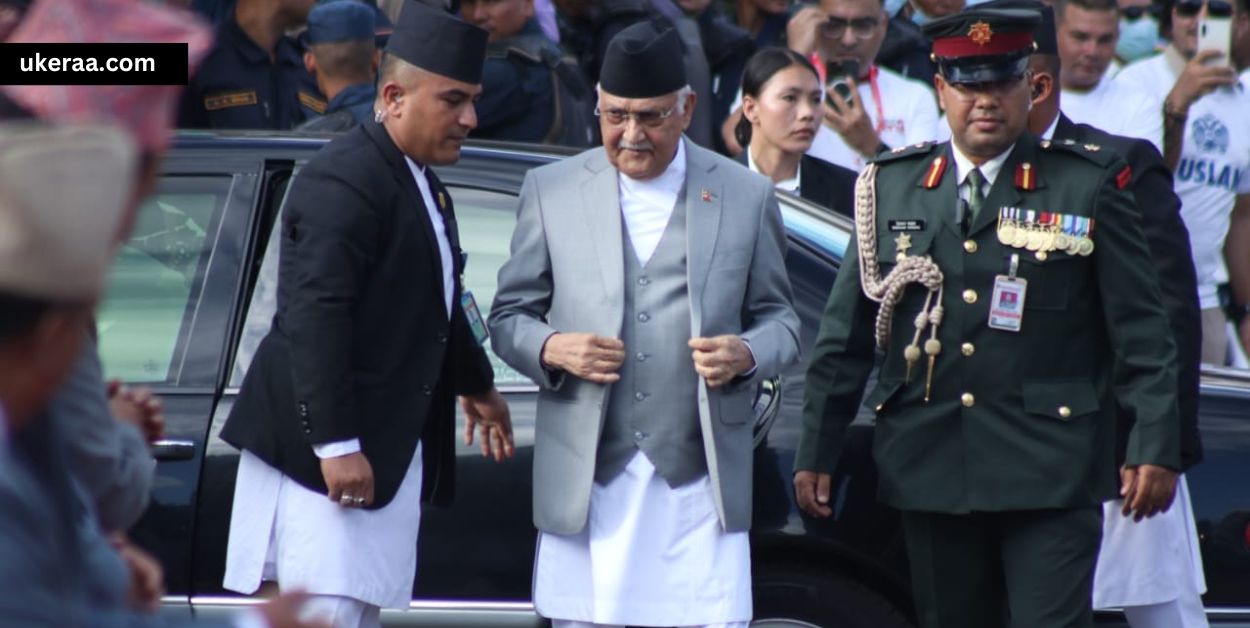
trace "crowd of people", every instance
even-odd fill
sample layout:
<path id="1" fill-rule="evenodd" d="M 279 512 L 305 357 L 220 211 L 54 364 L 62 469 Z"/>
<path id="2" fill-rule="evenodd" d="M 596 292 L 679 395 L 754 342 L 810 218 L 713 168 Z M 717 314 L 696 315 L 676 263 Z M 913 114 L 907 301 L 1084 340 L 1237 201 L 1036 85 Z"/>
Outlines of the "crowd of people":
<path id="1" fill-rule="evenodd" d="M 484 346 L 539 385 L 533 467 L 535 609 L 559 628 L 674 625 L 743 628 L 751 621 L 752 410 L 757 386 L 809 353 L 793 498 L 810 518 L 832 517 L 843 440 L 873 371 L 880 501 L 901 511 L 917 619 L 923 628 L 1092 627 L 1092 608 L 1122 608 L 1134 628 L 1205 627 L 1203 575 L 1184 472 L 1202 459 L 1196 423 L 1199 364 L 1243 365 L 1250 332 L 1250 94 L 1250 7 L 1245 0 L 1054 0 L 992 0 L 969 7 L 959 0 L 826 0 L 797 7 L 780 0 L 741 0 L 731 11 L 708 0 L 473 0 L 376 6 L 355 0 L 194 0 L 190 10 L 131 0 L 0 0 L 0 42 L 187 42 L 191 81 L 184 91 L 174 86 L 0 85 L 0 608 L 6 626 L 160 626 L 161 565 L 125 536 L 145 508 L 153 470 L 147 447 L 163 432 L 162 405 L 149 391 L 103 381 L 92 330 L 107 267 L 156 181 L 172 127 L 340 132 L 293 179 L 282 218 L 276 311 L 220 435 L 241 451 L 223 586 L 248 595 L 275 581 L 285 594 L 229 621 L 236 628 L 378 627 L 381 608 L 405 608 L 419 570 L 416 541 L 424 504 L 451 500 L 456 405 L 467 419 L 464 439 L 500 464 L 514 456 L 511 417 Z M 457 162 L 464 140 L 475 137 L 568 145 L 589 149 L 526 174 L 511 245 L 488 316 L 467 295 L 454 199 L 432 168 Z M 795 194 L 853 218 L 855 230 L 812 348 L 804 346 L 784 261 L 786 243 L 776 194 Z M 1228 24 L 1226 53 L 1198 32 L 1214 18 Z"/>

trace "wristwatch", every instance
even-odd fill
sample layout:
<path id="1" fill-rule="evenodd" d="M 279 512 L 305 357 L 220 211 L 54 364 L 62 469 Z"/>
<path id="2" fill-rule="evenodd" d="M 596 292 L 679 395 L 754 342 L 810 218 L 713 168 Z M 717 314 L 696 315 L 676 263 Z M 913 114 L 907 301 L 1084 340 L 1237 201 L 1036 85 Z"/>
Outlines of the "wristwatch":
<path id="1" fill-rule="evenodd" d="M 1250 315 L 1250 304 L 1237 304 L 1235 303 L 1229 306 L 1229 312 L 1230 316 L 1235 323 L 1239 325 Z"/>

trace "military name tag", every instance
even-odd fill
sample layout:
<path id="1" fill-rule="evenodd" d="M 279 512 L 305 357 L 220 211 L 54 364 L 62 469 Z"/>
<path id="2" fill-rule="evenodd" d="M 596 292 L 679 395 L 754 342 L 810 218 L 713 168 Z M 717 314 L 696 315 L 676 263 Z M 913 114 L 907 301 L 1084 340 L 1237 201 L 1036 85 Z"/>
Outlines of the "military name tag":
<path id="1" fill-rule="evenodd" d="M 902 220 L 889 220 L 887 224 L 889 232 L 899 232 L 922 231 L 925 229 L 925 221 L 917 219 L 904 219 Z"/>
<path id="2" fill-rule="evenodd" d="M 466 290 L 462 293 L 461 300 L 461 304 L 476 341 L 479 345 L 483 344 L 489 337 L 488 331 L 471 291 Z"/>
<path id="3" fill-rule="evenodd" d="M 989 315 L 988 327 L 995 329 L 1013 332 L 1019 332 L 1021 328 L 1027 284 L 1026 280 L 1005 275 L 996 276 Z"/>

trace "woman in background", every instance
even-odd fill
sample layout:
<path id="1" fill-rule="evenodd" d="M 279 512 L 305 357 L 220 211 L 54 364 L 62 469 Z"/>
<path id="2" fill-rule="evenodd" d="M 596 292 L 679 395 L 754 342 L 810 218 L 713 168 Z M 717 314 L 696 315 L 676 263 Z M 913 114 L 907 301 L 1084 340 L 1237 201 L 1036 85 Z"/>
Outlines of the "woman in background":
<path id="1" fill-rule="evenodd" d="M 735 129 L 735 139 L 746 148 L 738 158 L 751 169 L 770 178 L 778 190 L 799 196 L 848 216 L 853 214 L 854 185 L 857 174 L 853 171 L 805 154 L 811 145 L 822 119 L 822 90 L 816 69 L 805 57 L 789 49 L 774 47 L 760 50 L 751 57 L 746 66 L 742 82 L 743 114 Z"/>

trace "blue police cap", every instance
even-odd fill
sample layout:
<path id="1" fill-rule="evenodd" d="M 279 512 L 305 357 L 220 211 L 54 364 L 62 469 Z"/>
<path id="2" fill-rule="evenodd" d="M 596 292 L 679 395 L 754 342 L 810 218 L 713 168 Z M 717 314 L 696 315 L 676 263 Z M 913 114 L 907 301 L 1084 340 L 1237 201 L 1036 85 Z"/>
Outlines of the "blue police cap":
<path id="1" fill-rule="evenodd" d="M 316 44 L 358 40 L 367 40 L 375 37 L 375 10 L 363 3 L 355 0 L 337 0 L 316 5 L 309 14 L 306 35 L 307 44 Z"/>

